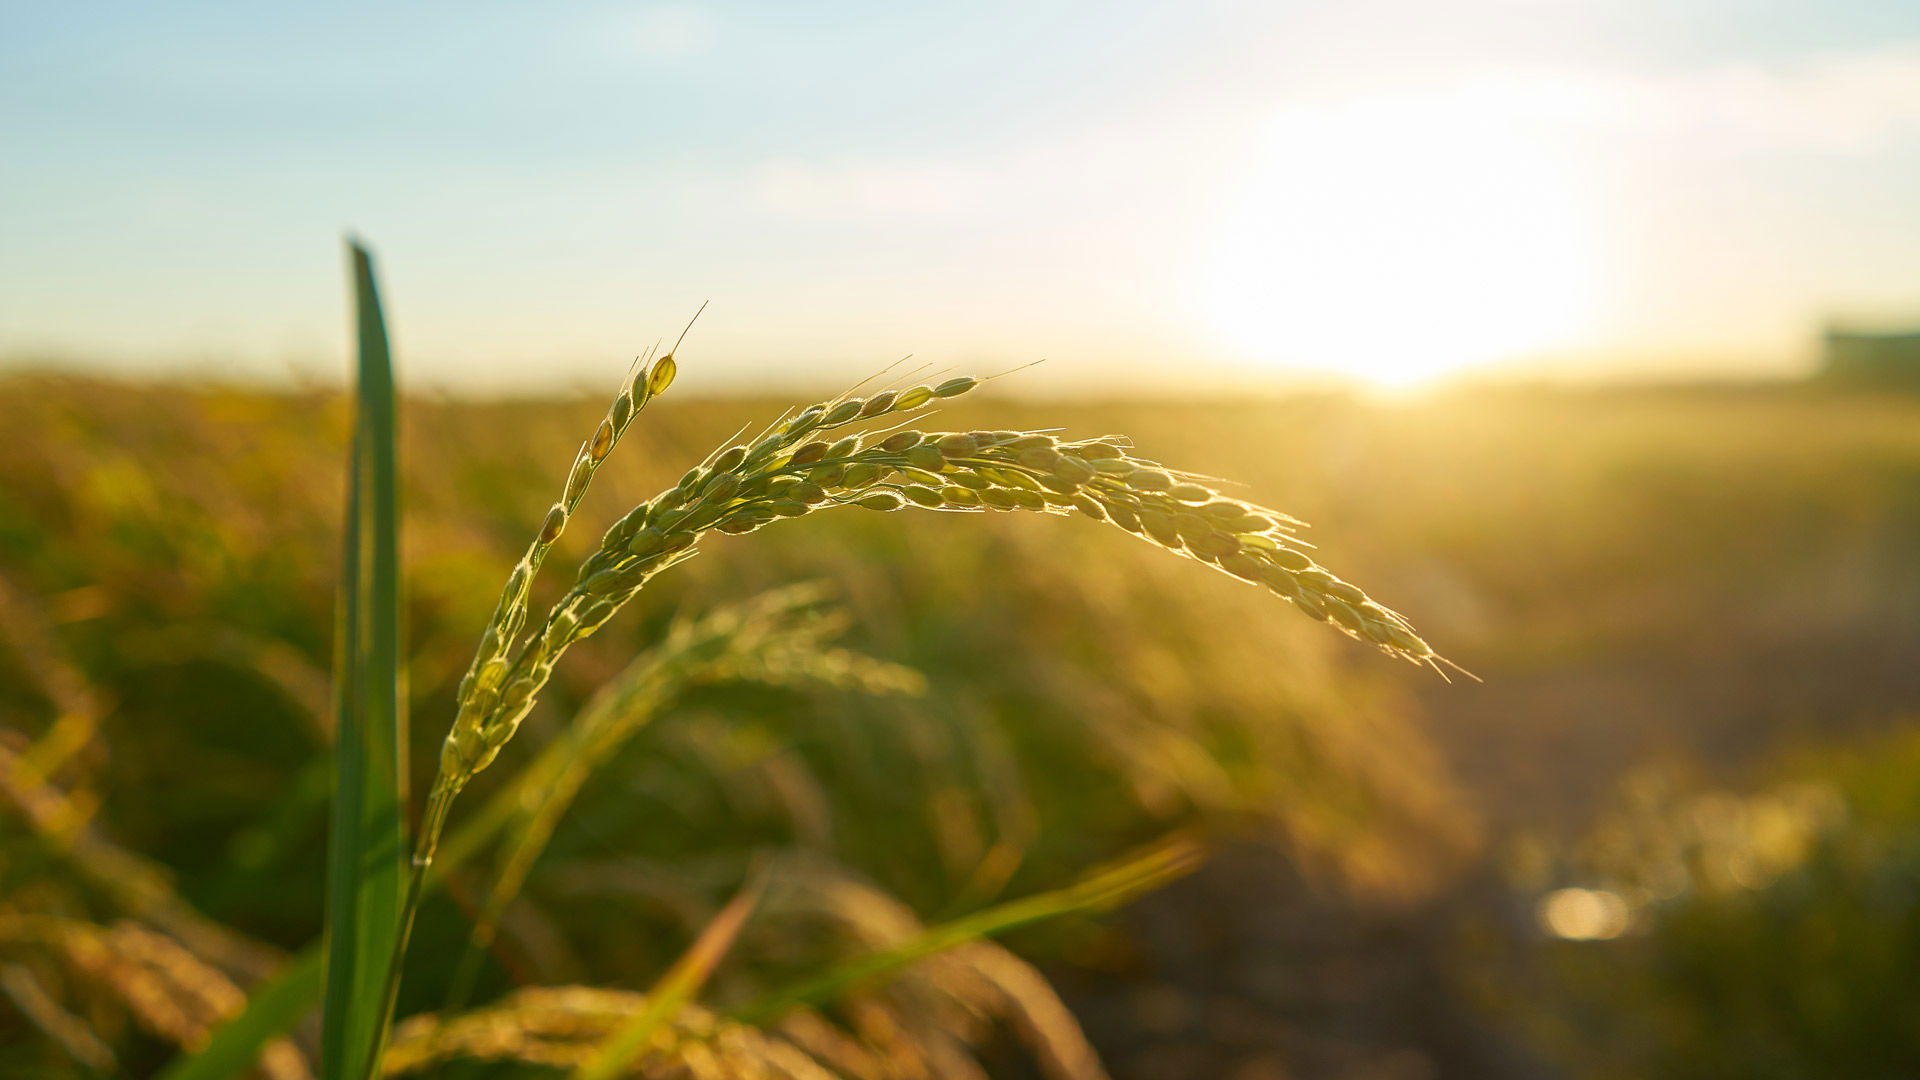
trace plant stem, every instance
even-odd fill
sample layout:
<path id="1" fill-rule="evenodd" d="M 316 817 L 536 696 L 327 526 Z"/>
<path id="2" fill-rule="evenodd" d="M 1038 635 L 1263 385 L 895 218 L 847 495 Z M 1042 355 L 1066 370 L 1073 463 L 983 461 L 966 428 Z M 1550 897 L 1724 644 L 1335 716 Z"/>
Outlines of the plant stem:
<path id="1" fill-rule="evenodd" d="M 411 929 L 450 808 L 460 788 L 437 783 L 429 797 L 411 860 L 411 870 L 400 914 L 399 929 L 387 968 L 377 1021 L 362 1080 L 377 1080 L 397 1001 Z"/>

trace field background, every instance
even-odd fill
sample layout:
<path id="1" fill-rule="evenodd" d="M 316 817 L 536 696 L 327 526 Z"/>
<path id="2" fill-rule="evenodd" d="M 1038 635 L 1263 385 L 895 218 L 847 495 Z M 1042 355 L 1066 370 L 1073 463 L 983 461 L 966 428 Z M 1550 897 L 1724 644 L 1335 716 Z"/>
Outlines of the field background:
<path id="1" fill-rule="evenodd" d="M 989 397 L 954 408 L 939 425 L 1130 433 L 1144 455 L 1246 483 L 1244 495 L 1307 519 L 1328 567 L 1409 616 L 1436 647 L 1485 680 L 1448 682 L 1326 632 L 1272 597 L 1088 521 L 842 511 L 711 542 L 568 658 L 513 753 L 523 755 L 672 618 L 795 580 L 824 581 L 850 615 L 847 645 L 925 673 L 924 697 L 718 688 L 689 696 L 588 787 L 516 906 L 484 981 L 489 994 L 526 979 L 645 986 L 726 894 L 729 867 L 763 846 L 815 849 L 932 919 L 1069 881 L 1086 867 L 1183 824 L 1211 838 L 1207 868 L 1111 917 L 1047 924 L 1008 941 L 1050 976 L 1117 1077 L 1358 1078 L 1899 1074 L 1825 1071 L 1836 1061 L 1915 1062 L 1916 856 L 1913 725 L 1920 692 L 1920 400 L 1775 386 L 1458 392 L 1397 404 L 1328 396 L 1065 403 Z M 1 737 L 16 754 L 66 716 L 93 716 L 55 775 L 106 837 L 161 864 L 181 896 L 216 921 L 289 951 L 319 932 L 325 833 L 326 696 L 348 409 L 339 396 L 10 375 L 0 385 Z M 424 788 L 474 636 L 604 401 L 409 401 L 402 424 L 414 785 Z M 665 398 L 648 408 L 602 474 L 550 567 L 571 565 L 621 511 L 666 486 L 730 433 L 791 403 Z M 1561 941 L 1541 918 L 1543 898 L 1564 887 L 1606 888 L 1632 910 L 1627 932 L 1610 941 Z M 465 932 L 459 907 L 442 900 L 423 913 L 407 1012 L 432 1007 Z M 62 896 L 63 870 L 7 812 L 3 896 Z M 74 1067 L 14 1010 L 0 1008 L 0 1075 L 59 1075 Z M 168 1059 L 165 1042 L 129 1029 L 122 1064 L 138 1076 Z M 751 956 L 806 952 L 807 934 L 768 926 Z M 1033 1075 L 1011 1051 L 994 1075 Z"/>

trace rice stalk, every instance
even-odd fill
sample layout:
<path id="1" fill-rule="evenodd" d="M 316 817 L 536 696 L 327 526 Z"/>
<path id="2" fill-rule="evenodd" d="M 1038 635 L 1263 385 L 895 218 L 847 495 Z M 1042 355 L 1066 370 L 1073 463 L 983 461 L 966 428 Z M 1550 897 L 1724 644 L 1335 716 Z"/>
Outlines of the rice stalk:
<path id="1" fill-rule="evenodd" d="M 936 430 L 915 426 L 937 402 L 968 394 L 984 381 L 969 375 L 856 398 L 851 392 L 788 412 L 748 442 L 717 449 L 663 493 L 629 511 L 604 534 L 597 550 L 580 567 L 574 583 L 523 638 L 533 577 L 634 413 L 671 384 L 677 364 L 671 352 L 637 372 L 576 456 L 560 498 L 510 576 L 457 695 L 456 710 L 417 836 L 402 926 L 409 924 L 455 797 L 510 741 L 568 648 L 598 630 L 654 576 L 688 558 L 710 533 L 747 534 L 779 520 L 844 506 L 888 513 L 912 506 L 952 512 L 1076 513 L 1106 522 L 1287 599 L 1316 619 L 1394 656 L 1441 670 L 1442 660 L 1402 617 L 1316 564 L 1293 534 L 1296 518 L 1219 492 L 1212 480 L 1135 455 L 1125 437 L 1067 441 L 1043 432 Z M 397 984 L 403 952 L 398 951 L 389 972 Z"/>

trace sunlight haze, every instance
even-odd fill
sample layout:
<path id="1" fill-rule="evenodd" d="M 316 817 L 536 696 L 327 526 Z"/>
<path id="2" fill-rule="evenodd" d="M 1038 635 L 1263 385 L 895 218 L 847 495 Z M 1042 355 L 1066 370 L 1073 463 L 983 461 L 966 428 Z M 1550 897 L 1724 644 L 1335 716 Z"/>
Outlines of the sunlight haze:
<path id="1" fill-rule="evenodd" d="M 339 239 L 349 229 L 376 245 L 387 274 L 404 372 L 419 384 L 486 390 L 600 384 L 710 298 L 686 377 L 694 388 L 839 381 L 910 353 L 939 365 L 1048 362 L 1028 383 L 1211 387 L 1334 376 L 1393 386 L 1484 370 L 1630 376 L 1777 375 L 1806 369 L 1821 321 L 1834 316 L 1901 326 L 1920 312 L 1920 7 L 1874 3 L 1617 5 L 1575 0 L 1374 1 L 1351 4 L 983 4 L 949 9 L 866 4 L 337 5 L 303 11 L 245 5 L 4 5 L 0 31 L 0 358 L 139 373 L 338 378 L 344 346 Z"/>

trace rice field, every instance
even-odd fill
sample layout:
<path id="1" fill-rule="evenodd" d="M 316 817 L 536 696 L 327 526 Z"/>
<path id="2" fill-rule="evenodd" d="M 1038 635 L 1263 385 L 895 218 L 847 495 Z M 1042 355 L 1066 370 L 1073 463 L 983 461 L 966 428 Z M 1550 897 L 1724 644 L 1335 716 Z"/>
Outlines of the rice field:
<path id="1" fill-rule="evenodd" d="M 415 926 L 386 1068 L 454 1077 L 580 1070 L 700 956 L 697 1000 L 644 1032 L 648 1075 L 1270 1077 L 1813 1075 L 1844 1046 L 1861 1061 L 1919 1061 L 1899 971 L 1864 959 L 1908 949 L 1914 803 L 1902 784 L 1920 675 L 1920 400 L 1781 386 L 1459 392 L 1394 404 L 1323 395 L 1251 400 L 1030 401 L 1009 380 L 944 400 L 927 431 L 1052 433 L 1064 445 L 1128 434 L 1128 454 L 1211 477 L 1204 500 L 1298 516 L 1307 557 L 1396 613 L 1479 682 L 1396 661 L 1253 586 L 1084 514 L 807 512 L 745 535 L 710 535 L 568 650 L 493 761 L 462 792 Z M 7 754 L 0 854 L 0 1076 L 162 1075 L 310 955 L 324 928 L 341 544 L 354 403 L 339 395 L 20 375 L 0 389 L 0 750 Z M 479 641 L 530 538 L 553 531 L 529 610 L 561 602 L 618 521 L 799 401 L 678 399 L 669 391 L 628 416 L 576 503 L 570 473 L 608 413 L 608 400 L 400 401 L 397 489 L 409 821 L 424 804 Z M 261 1075 L 315 1076 L 323 1033 L 302 1011 L 265 1044 Z M 1755 956 L 1757 938 L 1802 942 Z M 544 528 L 560 495 L 566 529 Z"/>

